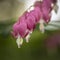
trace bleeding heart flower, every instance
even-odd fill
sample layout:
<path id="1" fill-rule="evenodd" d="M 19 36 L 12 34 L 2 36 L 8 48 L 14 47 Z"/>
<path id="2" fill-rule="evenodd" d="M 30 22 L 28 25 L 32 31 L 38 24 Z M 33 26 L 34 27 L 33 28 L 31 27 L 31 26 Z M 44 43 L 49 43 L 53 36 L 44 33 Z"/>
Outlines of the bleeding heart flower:
<path id="1" fill-rule="evenodd" d="M 39 28 L 43 34 L 45 29 L 44 28 L 44 23 L 48 23 L 50 21 L 52 8 L 54 8 L 50 5 L 53 4 L 53 6 L 56 2 L 55 3 L 56 0 L 51 1 L 53 0 L 41 0 L 43 1 L 39 1 L 35 2 L 34 6 L 31 6 L 19 19 L 13 26 L 13 32 L 12 33 L 15 38 L 17 38 L 16 42 L 18 46 L 19 49 L 20 47 L 21 46 L 23 42 L 23 38 L 25 38 L 27 43 L 28 42 L 29 42 L 30 35 L 31 35 L 34 30 L 37 23 L 41 24 L 40 25 Z"/>
<path id="2" fill-rule="evenodd" d="M 50 21 L 51 17 L 51 12 L 54 7 L 55 3 L 56 5 L 57 0 L 44 0 L 41 2 L 42 1 L 38 2 L 40 1 L 35 2 L 35 6 L 38 6 L 40 9 L 41 14 L 39 15 L 41 16 L 40 19 L 39 23 L 40 23 L 39 29 L 43 32 L 42 33 L 44 32 L 44 23 L 48 23 Z M 42 22 L 42 20 L 43 20 L 43 21 Z"/>

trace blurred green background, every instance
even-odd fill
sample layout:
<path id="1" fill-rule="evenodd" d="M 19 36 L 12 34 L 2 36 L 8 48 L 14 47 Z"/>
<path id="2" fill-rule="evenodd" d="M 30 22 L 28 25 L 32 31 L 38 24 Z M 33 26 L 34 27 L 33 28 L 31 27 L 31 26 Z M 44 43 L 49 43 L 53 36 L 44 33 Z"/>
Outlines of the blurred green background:
<path id="1" fill-rule="evenodd" d="M 18 47 L 17 49 L 16 39 L 13 38 L 11 34 L 12 29 L 12 25 L 15 23 L 18 18 L 26 9 L 25 10 L 26 6 L 25 8 L 25 2 L 27 1 L 23 0 L 24 2 L 23 4 L 22 0 L 0 0 L 0 60 L 60 60 L 60 21 L 56 22 L 52 22 L 49 24 L 48 25 L 44 34 L 42 34 L 39 30 L 39 28 L 37 24 L 36 28 L 31 36 L 30 41 L 29 43 L 26 43 L 24 38 L 24 42 L 20 49 Z M 58 28 L 54 30 L 53 27 L 54 27 Z"/>
<path id="2" fill-rule="evenodd" d="M 11 32 L 12 24 L 13 26 L 14 21 L 12 22 L 5 23 L 4 21 L 4 23 L 0 23 L 0 33 L 1 31 L 0 36 L 0 60 L 59 60 L 60 58 L 60 44 L 59 46 L 60 43 L 56 44 L 55 42 L 54 44 L 54 38 L 55 40 L 56 41 L 58 41 L 59 43 L 60 39 L 60 30 L 54 30 L 52 31 L 46 30 L 44 34 L 41 33 L 38 28 L 38 25 L 37 25 L 35 30 L 31 36 L 30 41 L 29 43 L 26 43 L 24 39 L 24 42 L 20 49 L 18 48 L 16 43 L 16 39 L 13 38 L 10 32 Z M 53 45 L 53 48 L 49 46 L 47 48 L 47 46 L 49 42 L 51 42 L 51 43 L 49 44 L 51 45 L 52 42 L 53 43 L 52 47 Z M 50 40 L 51 37 L 53 37 L 51 40 L 53 41 L 51 41 Z M 46 42 L 49 41 L 48 43 Z M 56 36 L 56 39 L 55 38 Z M 54 45 L 55 44 L 57 45 Z"/>

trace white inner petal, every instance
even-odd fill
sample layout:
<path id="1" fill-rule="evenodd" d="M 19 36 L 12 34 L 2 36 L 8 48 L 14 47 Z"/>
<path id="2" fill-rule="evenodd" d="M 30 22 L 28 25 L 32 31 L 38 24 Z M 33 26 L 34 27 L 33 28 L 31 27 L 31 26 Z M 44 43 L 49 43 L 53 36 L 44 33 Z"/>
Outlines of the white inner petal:
<path id="1" fill-rule="evenodd" d="M 26 39 L 25 37 L 27 44 L 29 41 L 29 39 L 32 33 L 32 31 L 30 31 L 28 35 L 26 37 Z"/>
<path id="2" fill-rule="evenodd" d="M 39 28 L 42 33 L 44 33 L 45 30 L 44 25 L 44 20 L 42 18 L 39 23 L 40 23 Z"/>
<path id="3" fill-rule="evenodd" d="M 39 23 L 42 23 L 40 24 L 44 23 L 44 20 L 43 19 L 40 19 Z"/>
<path id="4" fill-rule="evenodd" d="M 31 6 L 28 10 L 29 13 L 30 11 L 34 10 L 34 6 Z"/>
<path id="5" fill-rule="evenodd" d="M 16 41 L 16 42 L 18 46 L 18 48 L 20 48 L 23 42 L 23 40 L 20 36 L 19 34 L 18 37 Z"/>
<path id="6" fill-rule="evenodd" d="M 28 44 L 30 36 L 30 35 L 29 33 L 26 37 L 26 41 Z"/>

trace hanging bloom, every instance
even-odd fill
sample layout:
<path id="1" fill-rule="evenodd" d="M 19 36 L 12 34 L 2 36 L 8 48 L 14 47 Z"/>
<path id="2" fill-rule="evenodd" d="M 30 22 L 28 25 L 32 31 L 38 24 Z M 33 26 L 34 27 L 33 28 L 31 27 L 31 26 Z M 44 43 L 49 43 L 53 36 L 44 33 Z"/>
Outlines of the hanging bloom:
<path id="1" fill-rule="evenodd" d="M 25 15 L 22 15 L 24 16 L 20 16 L 22 17 L 18 19 L 22 19 L 20 20 L 13 25 L 13 33 L 11 34 L 13 34 L 16 39 L 17 37 L 17 41 L 16 41 L 19 48 L 21 44 L 22 46 L 23 40 L 23 39 L 29 32 L 28 28 L 27 30 L 27 25 L 25 21 Z"/>
<path id="2" fill-rule="evenodd" d="M 44 33 L 44 29 L 45 31 L 44 27 L 44 23 L 48 23 L 50 21 L 52 8 L 51 6 L 52 2 L 54 4 L 56 3 L 51 0 L 44 0 L 40 1 L 35 2 L 35 4 L 28 9 L 19 19 L 13 26 L 13 32 L 12 33 L 15 38 L 17 38 L 16 42 L 18 46 L 19 49 L 20 47 L 21 46 L 23 42 L 23 38 L 25 38 L 27 43 L 29 42 L 30 35 L 31 35 L 34 30 L 37 23 L 41 24 L 40 25 L 39 28 L 42 33 Z"/>
<path id="3" fill-rule="evenodd" d="M 39 28 L 42 33 L 44 32 L 44 23 L 49 23 L 51 18 L 51 12 L 55 5 L 57 1 L 58 0 L 44 0 L 41 2 L 42 1 L 37 1 L 35 2 L 35 6 L 38 6 L 40 9 L 40 13 L 41 11 L 40 18 L 41 16 L 39 23 L 40 24 Z M 43 21 L 42 22 L 42 20 L 43 20 Z"/>

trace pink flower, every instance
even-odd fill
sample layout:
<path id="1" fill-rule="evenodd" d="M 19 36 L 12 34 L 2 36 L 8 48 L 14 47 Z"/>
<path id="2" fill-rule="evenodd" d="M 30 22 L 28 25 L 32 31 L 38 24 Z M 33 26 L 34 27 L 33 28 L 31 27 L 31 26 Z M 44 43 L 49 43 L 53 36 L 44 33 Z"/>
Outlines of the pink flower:
<path id="1" fill-rule="evenodd" d="M 44 30 L 44 23 L 48 23 L 50 21 L 52 8 L 51 4 L 53 4 L 51 3 L 55 4 L 55 1 L 53 0 L 54 1 L 50 0 L 44 0 L 41 2 L 39 1 L 35 2 L 34 6 L 33 6 L 25 12 L 13 26 L 13 33 L 12 31 L 13 36 L 17 38 L 16 42 L 19 48 L 20 48 L 20 44 L 21 46 L 23 42 L 23 38 L 25 38 L 27 43 L 28 41 L 29 43 L 29 39 L 31 34 L 35 28 L 36 24 L 39 23 L 40 24 L 39 28 L 42 32 L 43 34 Z M 32 10 L 32 8 L 33 8 L 33 9 Z"/>
<path id="2" fill-rule="evenodd" d="M 19 33 L 20 35 L 20 36 L 24 38 L 27 33 L 29 32 L 25 30 L 27 30 L 27 25 L 25 21 L 25 15 L 23 15 L 23 17 L 22 15 L 20 19 L 19 17 L 19 21 L 14 24 L 13 27 L 13 31 L 15 35 L 13 35 L 17 37 Z"/>
<path id="3" fill-rule="evenodd" d="M 35 7 L 34 10 L 33 10 L 29 12 L 28 13 L 27 19 L 26 20 L 27 26 L 29 30 L 34 30 L 35 26 L 38 22 L 41 16 L 40 8 L 39 7 Z"/>

